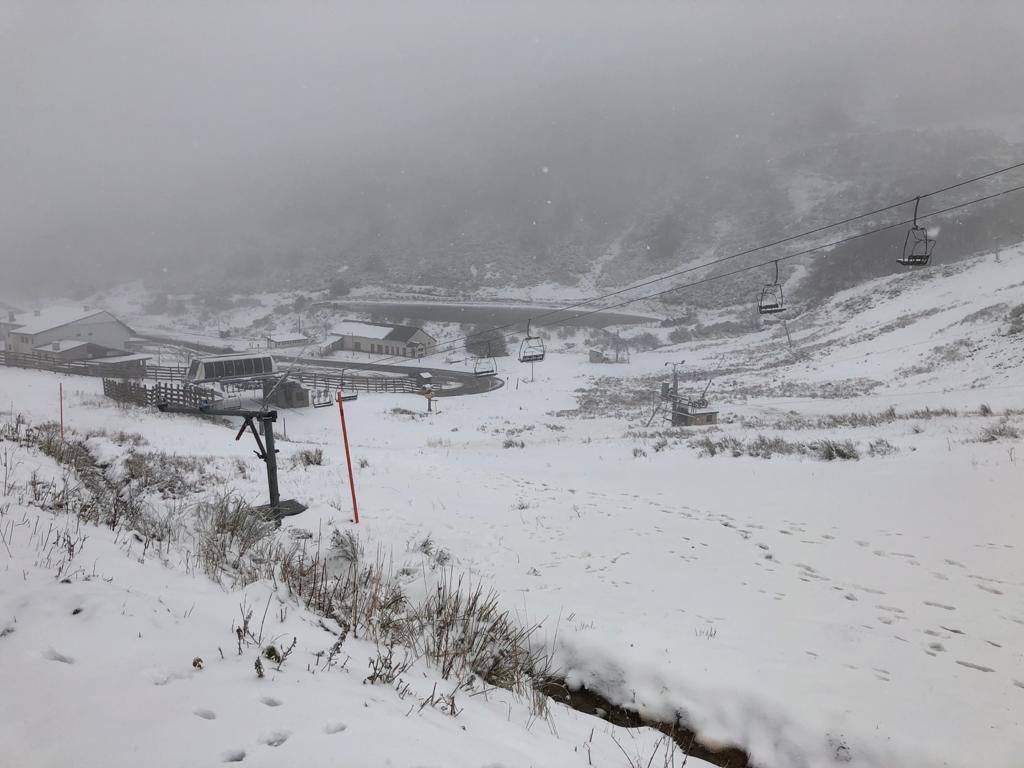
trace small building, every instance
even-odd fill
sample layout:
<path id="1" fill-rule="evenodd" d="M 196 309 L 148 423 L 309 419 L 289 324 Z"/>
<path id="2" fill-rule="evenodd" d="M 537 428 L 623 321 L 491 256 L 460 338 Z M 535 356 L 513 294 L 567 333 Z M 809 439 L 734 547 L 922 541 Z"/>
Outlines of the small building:
<path id="1" fill-rule="evenodd" d="M 436 344 L 436 339 L 418 327 L 387 324 L 368 323 L 357 321 L 346 321 L 333 328 L 331 334 L 336 340 L 326 347 L 328 351 L 340 350 L 362 352 L 372 355 L 388 355 L 418 358 L 426 354 L 428 348 Z"/>
<path id="2" fill-rule="evenodd" d="M 101 351 L 105 348 L 98 348 L 85 341 L 74 341 L 65 339 L 51 342 L 34 347 L 32 352 L 47 359 L 62 362 L 84 360 L 96 356 L 96 351 Z"/>
<path id="3" fill-rule="evenodd" d="M 66 307 L 57 307 L 25 313 L 9 310 L 5 320 L 0 321 L 0 337 L 6 350 L 20 354 L 43 354 L 63 360 L 90 359 L 126 351 L 128 340 L 135 335 L 132 329 L 105 310 L 85 306 L 76 308 Z"/>
<path id="4" fill-rule="evenodd" d="M 93 359 L 88 362 L 88 366 L 97 368 L 104 376 L 133 379 L 139 379 L 145 376 L 148 361 L 152 359 L 152 355 L 146 354 L 128 354 L 124 355 L 115 355 Z"/>
<path id="5" fill-rule="evenodd" d="M 266 337 L 267 349 L 275 349 L 297 347 L 305 347 L 309 342 L 309 337 L 300 332 L 295 332 L 291 333 L 278 333 L 270 335 Z"/>
<path id="6" fill-rule="evenodd" d="M 696 408 L 682 401 L 675 401 L 671 413 L 671 426 L 698 426 L 713 425 L 718 423 L 718 411 L 705 408 Z"/>

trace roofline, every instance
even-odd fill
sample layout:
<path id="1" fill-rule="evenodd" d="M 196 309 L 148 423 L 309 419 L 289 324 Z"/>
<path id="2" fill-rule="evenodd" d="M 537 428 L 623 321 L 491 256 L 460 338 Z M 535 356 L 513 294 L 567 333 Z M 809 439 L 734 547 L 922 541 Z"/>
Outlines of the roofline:
<path id="1" fill-rule="evenodd" d="M 16 320 L 13 322 L 9 321 L 3 321 L 4 324 L 12 326 L 9 330 L 22 333 L 25 335 L 35 336 L 64 328 L 80 321 L 89 319 L 101 314 L 108 314 L 117 323 L 129 332 L 130 336 L 135 336 L 135 331 L 125 323 L 108 310 L 104 309 L 99 309 L 94 312 L 89 312 L 69 321 L 44 328 L 27 334 L 19 329 L 31 324 L 30 321 L 23 322 Z"/>

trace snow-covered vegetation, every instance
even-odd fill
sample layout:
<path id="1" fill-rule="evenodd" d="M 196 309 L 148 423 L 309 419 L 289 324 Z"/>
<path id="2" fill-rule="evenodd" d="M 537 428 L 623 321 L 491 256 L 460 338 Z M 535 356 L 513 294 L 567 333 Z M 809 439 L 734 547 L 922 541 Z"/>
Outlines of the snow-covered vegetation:
<path id="1" fill-rule="evenodd" d="M 3 438 L 0 448 L 0 683 L 20 695 L 0 697 L 0 742 L 11 765 L 178 765 L 240 760 L 263 765 L 681 765 L 686 739 L 612 724 L 612 708 L 697 737 L 700 749 L 737 746 L 758 766 L 1012 766 L 1024 744 L 1017 723 L 1024 686 L 1024 581 L 1020 565 L 1024 336 L 1016 325 L 1024 299 L 1024 252 L 1019 248 L 941 268 L 871 281 L 799 314 L 785 330 L 777 320 L 744 335 L 671 345 L 665 329 L 651 329 L 660 346 L 617 365 L 588 363 L 583 331 L 548 335 L 549 355 L 531 377 L 508 357 L 498 361 L 507 386 L 485 395 L 441 399 L 433 413 L 414 395 L 364 395 L 347 409 L 362 522 L 354 526 L 335 410 L 287 411 L 279 439 L 282 493 L 311 507 L 276 528 L 252 511 L 265 498 L 264 468 L 230 422 L 126 408 L 104 399 L 97 379 L 64 377 L 66 440 L 57 433 L 57 375 L 0 368 Z M 667 363 L 684 359 L 682 386 L 703 390 L 722 415 L 717 427 L 670 427 L 652 408 Z"/>

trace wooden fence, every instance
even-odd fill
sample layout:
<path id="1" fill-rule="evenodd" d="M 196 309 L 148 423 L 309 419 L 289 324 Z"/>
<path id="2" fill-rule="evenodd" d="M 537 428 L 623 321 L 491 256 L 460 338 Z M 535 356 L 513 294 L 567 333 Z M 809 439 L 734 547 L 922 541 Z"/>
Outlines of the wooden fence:
<path id="1" fill-rule="evenodd" d="M 215 394 L 210 390 L 194 386 L 157 383 L 151 386 L 134 381 L 103 378 L 103 395 L 116 401 L 138 405 L 154 407 L 159 404 L 164 403 L 190 408 L 197 408 L 202 405 L 207 405 L 215 402 Z"/>
<path id="2" fill-rule="evenodd" d="M 66 361 L 58 360 L 48 355 L 36 353 L 19 353 L 0 349 L 0 363 L 5 366 L 27 368 L 68 374 L 110 378 L 143 378 L 161 381 L 181 381 L 187 371 L 184 367 L 143 365 L 137 362 L 106 363 L 102 358 L 74 361 Z"/>
<path id="3" fill-rule="evenodd" d="M 103 363 L 102 358 L 85 361 L 60 361 L 49 356 L 34 353 L 30 354 L 0 350 L 0 364 L 9 366 L 104 378 L 104 388 L 105 394 L 107 389 L 106 379 L 152 380 L 158 382 L 182 382 L 188 369 L 177 366 L 141 365 L 137 363 Z M 289 373 L 288 378 L 300 382 L 309 389 L 326 389 L 359 392 L 418 393 L 421 389 L 420 385 L 410 377 L 358 376 L 296 368 Z"/>
<path id="4" fill-rule="evenodd" d="M 298 380 L 309 390 L 328 389 L 333 391 L 358 392 L 420 393 L 422 387 L 415 381 L 409 377 L 359 376 L 352 376 L 316 371 L 294 369 L 289 375 L 290 379 Z"/>

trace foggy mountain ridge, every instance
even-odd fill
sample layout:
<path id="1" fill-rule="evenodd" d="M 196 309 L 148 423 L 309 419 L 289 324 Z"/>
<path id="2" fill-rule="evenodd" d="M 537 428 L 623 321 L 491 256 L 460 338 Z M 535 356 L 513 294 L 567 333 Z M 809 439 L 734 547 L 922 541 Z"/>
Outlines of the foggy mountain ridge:
<path id="1" fill-rule="evenodd" d="M 1013 98 L 1024 19 L 1019 4 L 836 3 L 787 0 L 781 3 L 595 2 L 307 4 L 182 1 L 171 6 L 76 0 L 57 13 L 40 3 L 12 0 L 0 10 L 0 254 L 7 292 L 39 300 L 71 290 L 84 295 L 135 278 L 165 292 L 281 290 L 322 287 L 341 274 L 354 287 L 433 286 L 447 295 L 527 294 L 544 282 L 599 292 L 911 195 L 1021 158 L 1024 116 Z M 989 214 L 1018 216 L 1019 202 L 965 212 L 974 239 L 942 237 L 939 260 L 1013 240 L 1020 227 Z M 808 278 L 811 292 L 857 278 L 857 270 L 825 258 Z"/>
<path id="2" fill-rule="evenodd" d="M 558 189 L 539 211 L 508 209 L 502 214 L 483 201 L 463 203 L 458 216 L 397 216 L 386 223 L 380 209 L 337 251 L 295 251 L 279 259 L 267 259 L 258 275 L 252 275 L 252 287 L 267 290 L 276 284 L 309 289 L 322 288 L 340 274 L 349 285 L 434 286 L 440 295 L 469 296 L 480 286 L 513 296 L 528 295 L 530 286 L 546 282 L 575 286 L 583 275 L 593 277 L 594 289 L 611 289 L 734 252 L 913 196 L 1024 158 L 1024 146 L 1012 144 L 992 133 L 978 130 L 858 132 L 775 152 L 764 146 L 749 146 L 673 178 L 661 179 L 616 208 L 587 205 L 588 190 Z M 809 257 L 812 268 L 799 290 L 817 298 L 860 281 L 897 271 L 894 247 L 902 245 L 903 230 L 895 230 L 835 249 L 829 258 Z M 936 257 L 940 263 L 1024 240 L 1024 206 L 1013 197 L 964 211 L 942 235 Z M 741 301 L 765 276 L 752 272 L 665 300 L 699 304 Z M 913 214 L 910 206 L 887 219 L 869 220 L 727 264 L 728 269 L 831 240 Z M 937 199 L 945 207 L 1009 185 L 1020 173 L 980 183 Z M 553 190 L 562 183 L 551 168 Z M 240 273 L 231 268 L 229 282 L 236 283 Z M 224 279 L 213 266 L 210 280 Z M 925 201 L 920 212 L 926 213 L 933 201 Z"/>

